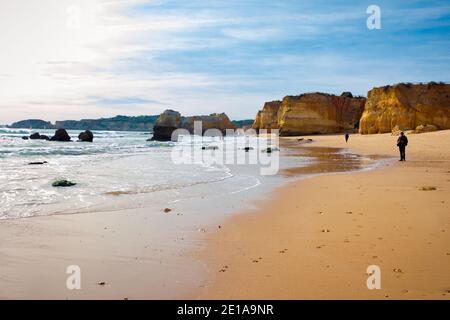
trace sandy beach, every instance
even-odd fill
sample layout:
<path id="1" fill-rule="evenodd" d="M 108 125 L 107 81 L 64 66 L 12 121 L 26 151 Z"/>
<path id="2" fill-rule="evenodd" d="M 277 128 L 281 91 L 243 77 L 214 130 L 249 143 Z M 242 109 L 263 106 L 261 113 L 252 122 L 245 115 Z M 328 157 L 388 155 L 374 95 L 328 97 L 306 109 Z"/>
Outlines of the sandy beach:
<path id="1" fill-rule="evenodd" d="M 389 134 L 367 135 L 352 134 L 347 144 L 341 135 L 302 137 L 314 139 L 312 146 L 350 148 L 354 153 L 389 159 L 382 168 L 363 172 L 323 175 L 292 183 L 277 190 L 273 196 L 258 204 L 258 210 L 237 215 L 228 220 L 218 232 L 208 234 L 208 247 L 197 255 L 209 265 L 210 280 L 205 287 L 195 298 L 206 299 L 450 299 L 450 130 L 423 134 L 410 134 L 406 162 L 397 162 L 398 151 L 395 145 L 396 137 Z M 367 285 L 367 268 L 372 265 L 379 266 L 381 271 L 381 289 L 368 290 Z"/>
<path id="2" fill-rule="evenodd" d="M 353 134 L 346 145 L 342 135 L 312 136 L 313 142 L 299 146 L 305 151 L 318 150 L 317 155 L 331 148 L 348 148 L 354 153 L 380 162 L 380 167 L 369 171 L 332 174 L 327 172 L 358 169 L 358 161 L 332 155 L 325 166 L 316 165 L 281 171 L 282 176 L 309 173 L 322 173 L 318 176 L 284 184 L 251 205 L 243 198 L 240 207 L 253 208 L 206 219 L 197 212 L 211 215 L 224 206 L 217 199 L 197 201 L 190 211 L 173 203 L 171 213 L 164 213 L 162 207 L 48 216 L 0 221 L 0 256 L 2 263 L 0 274 L 0 299 L 178 299 L 189 298 L 212 299 L 405 299 L 429 298 L 448 299 L 450 295 L 450 219 L 449 215 L 450 157 L 450 130 L 411 136 L 405 164 L 397 161 L 396 137 L 389 134 L 364 136 Z M 378 265 L 381 269 L 381 290 L 368 290 L 366 286 L 366 270 L 369 265 Z M 82 290 L 68 290 L 66 268 L 71 265 L 81 266 Z M 299 148 L 297 138 L 285 138 L 284 144 Z M 422 191 L 423 186 L 434 190 Z"/>

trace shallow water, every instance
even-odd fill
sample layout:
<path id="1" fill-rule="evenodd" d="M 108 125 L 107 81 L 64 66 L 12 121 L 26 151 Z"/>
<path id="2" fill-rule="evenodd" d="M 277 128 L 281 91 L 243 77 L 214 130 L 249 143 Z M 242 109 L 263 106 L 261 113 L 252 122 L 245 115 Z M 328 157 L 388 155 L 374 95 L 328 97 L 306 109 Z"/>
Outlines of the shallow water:
<path id="1" fill-rule="evenodd" d="M 259 138 L 239 137 L 228 137 L 222 140 L 213 137 L 197 138 L 193 141 L 167 142 L 153 142 L 145 141 L 152 136 L 145 132 L 124 132 L 94 131 L 94 143 L 70 142 L 56 142 L 37 140 L 21 140 L 22 136 L 31 134 L 31 130 L 0 128 L 0 219 L 31 217 L 41 215 L 68 214 L 103 211 L 111 211 L 150 206 L 162 206 L 188 199 L 203 199 L 211 196 L 236 194 L 254 189 L 263 190 L 266 185 L 280 183 L 282 178 L 278 176 L 260 176 L 260 164 L 224 164 L 215 162 L 208 158 L 213 151 L 208 150 L 202 151 L 203 159 L 193 159 L 192 163 L 184 164 L 176 164 L 171 158 L 174 147 L 187 144 L 197 151 L 206 145 L 232 146 L 236 147 L 236 158 L 245 162 L 246 153 L 242 149 L 245 145 L 255 148 L 251 152 L 261 155 L 261 147 Z M 282 162 L 283 166 L 301 167 L 306 165 L 312 160 L 308 157 L 286 158 Z M 76 186 L 68 188 L 52 188 L 52 182 L 58 179 L 67 179 L 76 183 Z M 42 134 L 52 136 L 54 130 L 38 130 Z M 69 131 L 74 141 L 79 131 Z M 30 162 L 45 162 L 43 165 L 29 165 Z M 274 153 L 271 157 L 278 157 L 278 153 Z"/>

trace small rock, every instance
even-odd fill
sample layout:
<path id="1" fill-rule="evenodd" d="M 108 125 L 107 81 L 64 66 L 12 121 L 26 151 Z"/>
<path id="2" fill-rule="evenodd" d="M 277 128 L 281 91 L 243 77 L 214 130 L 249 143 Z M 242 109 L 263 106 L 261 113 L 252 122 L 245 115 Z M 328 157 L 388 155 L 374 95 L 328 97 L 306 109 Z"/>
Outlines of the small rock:
<path id="1" fill-rule="evenodd" d="M 165 208 L 164 211 L 164 213 L 168 213 L 172 211 L 173 210 L 169 208 Z"/>
<path id="2" fill-rule="evenodd" d="M 279 149 L 274 147 L 273 148 L 271 147 L 267 147 L 267 148 L 262 150 L 262 152 L 269 153 L 271 153 L 275 151 L 279 151 Z"/>
<path id="3" fill-rule="evenodd" d="M 29 165 L 41 165 L 49 163 L 47 161 L 43 161 L 41 162 L 31 162 L 27 164 Z"/>
<path id="4" fill-rule="evenodd" d="M 102 281 L 101 281 L 97 283 L 99 286 L 105 286 L 106 284 L 106 282 Z"/>
<path id="5" fill-rule="evenodd" d="M 35 140 L 40 139 L 40 134 L 38 133 L 35 133 L 31 134 L 29 138 L 32 140 Z"/>
<path id="6" fill-rule="evenodd" d="M 57 180 L 52 183 L 52 186 L 55 187 L 69 187 L 74 186 L 77 184 L 68 180 L 63 179 L 61 180 Z"/>
<path id="7" fill-rule="evenodd" d="M 424 186 L 419 189 L 421 191 L 433 191 L 438 189 L 434 186 Z"/>

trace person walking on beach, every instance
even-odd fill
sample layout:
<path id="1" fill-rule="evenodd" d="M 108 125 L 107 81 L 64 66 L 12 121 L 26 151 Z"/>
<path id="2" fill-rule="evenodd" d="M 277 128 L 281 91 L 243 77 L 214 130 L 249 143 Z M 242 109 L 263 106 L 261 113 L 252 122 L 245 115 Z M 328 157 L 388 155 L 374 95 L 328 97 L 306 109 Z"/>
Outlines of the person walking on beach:
<path id="1" fill-rule="evenodd" d="M 397 146 L 399 147 L 400 155 L 400 160 L 398 161 L 406 161 L 406 147 L 408 144 L 408 140 L 404 133 L 405 132 L 401 132 L 399 137 L 397 141 Z"/>
<path id="2" fill-rule="evenodd" d="M 345 135 L 345 140 L 347 144 L 349 137 L 349 133 L 346 132 Z"/>

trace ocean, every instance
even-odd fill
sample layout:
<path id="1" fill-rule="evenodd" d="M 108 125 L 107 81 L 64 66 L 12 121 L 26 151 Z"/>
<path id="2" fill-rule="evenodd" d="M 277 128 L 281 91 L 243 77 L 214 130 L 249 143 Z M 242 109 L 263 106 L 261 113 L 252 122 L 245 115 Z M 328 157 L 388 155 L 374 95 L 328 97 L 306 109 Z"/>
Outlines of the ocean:
<path id="1" fill-rule="evenodd" d="M 222 140 L 218 137 L 198 137 L 177 142 L 166 142 L 146 141 L 152 136 L 147 132 L 94 131 L 94 143 L 76 142 L 79 131 L 67 131 L 74 142 L 56 142 L 41 140 L 22 140 L 21 136 L 28 136 L 33 132 L 28 129 L 18 129 L 0 128 L 0 219 L 24 218 L 44 215 L 67 214 L 113 211 L 135 208 L 153 208 L 159 211 L 176 204 L 182 207 L 184 202 L 191 204 L 211 198 L 228 199 L 216 210 L 230 211 L 236 208 L 237 204 L 251 196 L 261 195 L 273 187 L 280 184 L 283 179 L 280 175 L 261 175 L 260 168 L 262 164 L 246 164 L 244 146 L 250 146 L 254 152 L 262 155 L 259 137 L 226 137 Z M 202 147 L 221 146 L 231 145 L 235 147 L 236 158 L 243 163 L 223 164 L 201 159 L 194 159 L 189 163 L 175 163 L 172 157 L 173 149 L 187 144 L 194 150 L 203 154 L 215 152 L 211 150 L 201 150 Z M 282 161 L 284 166 L 304 166 L 311 162 L 310 158 L 294 157 L 287 157 Z M 68 188 L 54 188 L 52 182 L 59 179 L 65 179 L 75 182 L 76 186 Z M 55 130 L 35 130 L 51 137 Z M 47 162 L 42 165 L 28 165 L 32 162 Z M 279 157 L 277 151 L 269 157 Z"/>

